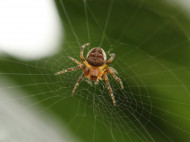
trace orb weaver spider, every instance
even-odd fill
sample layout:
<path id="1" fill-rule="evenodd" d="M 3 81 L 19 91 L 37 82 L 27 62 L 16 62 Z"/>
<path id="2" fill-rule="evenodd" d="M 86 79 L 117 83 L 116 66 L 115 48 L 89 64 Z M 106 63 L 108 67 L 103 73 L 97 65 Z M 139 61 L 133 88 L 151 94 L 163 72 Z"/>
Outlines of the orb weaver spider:
<path id="1" fill-rule="evenodd" d="M 83 63 L 82 63 L 75 59 L 71 57 L 68 58 L 77 64 L 78 64 L 78 66 L 71 68 L 66 69 L 55 73 L 55 75 L 59 75 L 64 73 L 74 71 L 80 69 L 82 69 L 83 73 L 82 74 L 79 78 L 76 84 L 75 84 L 74 88 L 72 92 L 72 95 L 73 97 L 74 93 L 82 80 L 83 80 L 84 77 L 88 78 L 88 81 L 91 85 L 91 81 L 95 81 L 96 85 L 99 81 L 100 80 L 105 80 L 106 85 L 109 92 L 111 96 L 114 106 L 116 106 L 116 103 L 111 86 L 110 87 L 109 80 L 107 74 L 110 73 L 113 77 L 115 80 L 119 82 L 122 89 L 124 88 L 123 85 L 123 84 L 120 78 L 116 76 L 117 72 L 114 68 L 110 67 L 107 67 L 113 60 L 115 56 L 115 54 L 108 54 L 111 56 L 109 60 L 106 61 L 107 58 L 105 52 L 101 47 L 92 48 L 88 53 L 86 59 L 88 60 L 86 61 L 83 56 L 83 52 L 85 47 L 90 45 L 90 43 L 87 43 L 81 46 L 80 55 L 80 59 L 81 59 Z"/>

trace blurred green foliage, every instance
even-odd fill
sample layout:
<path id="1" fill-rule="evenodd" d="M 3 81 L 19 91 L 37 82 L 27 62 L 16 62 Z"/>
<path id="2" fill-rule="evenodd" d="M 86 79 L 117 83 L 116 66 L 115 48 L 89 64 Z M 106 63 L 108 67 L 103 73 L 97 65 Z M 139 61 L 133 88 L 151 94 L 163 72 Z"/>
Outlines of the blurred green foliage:
<path id="1" fill-rule="evenodd" d="M 189 32 L 189 20 L 182 11 L 158 0 L 153 2 L 148 0 L 143 1 L 135 0 L 113 0 L 113 4 L 111 0 L 87 0 L 86 8 L 82 0 L 64 0 L 60 1 L 56 0 L 55 2 L 63 24 L 64 37 L 62 47 L 60 51 L 57 55 L 36 61 L 21 61 L 8 57 L 0 61 L 1 72 L 10 73 L 20 73 L 20 75 L 9 74 L 7 77 L 15 81 L 21 88 L 34 96 L 29 98 L 35 99 L 36 103 L 44 105 L 45 111 L 53 112 L 56 116 L 60 118 L 67 128 L 82 141 L 90 142 L 111 141 L 123 142 L 128 141 L 155 141 L 162 142 L 173 141 L 180 142 L 178 141 L 188 142 L 190 138 L 190 118 L 190 93 L 189 82 L 190 72 L 189 67 L 190 63 Z M 118 72 L 125 85 L 124 91 L 120 90 L 117 83 L 112 79 L 110 79 L 117 100 L 119 105 L 115 108 L 112 105 L 111 99 L 106 91 L 102 82 L 96 87 L 90 87 L 86 82 L 82 82 L 74 97 L 70 97 L 74 85 L 81 72 L 70 73 L 64 76 L 54 76 L 55 72 L 68 67 L 74 66 L 66 56 L 71 56 L 79 60 L 80 45 L 90 41 L 92 48 L 100 45 L 101 39 L 102 41 L 101 47 L 107 52 L 111 49 L 116 55 L 112 65 Z M 102 39 L 104 29 L 108 20 L 104 38 Z M 135 108 L 134 101 L 141 107 Z M 133 93 L 139 95 L 131 97 Z M 128 96 L 128 101 L 124 98 Z M 109 8 L 111 12 L 109 17 Z M 135 110 L 134 114 L 130 112 Z M 85 7 L 87 12 L 85 14 Z"/>

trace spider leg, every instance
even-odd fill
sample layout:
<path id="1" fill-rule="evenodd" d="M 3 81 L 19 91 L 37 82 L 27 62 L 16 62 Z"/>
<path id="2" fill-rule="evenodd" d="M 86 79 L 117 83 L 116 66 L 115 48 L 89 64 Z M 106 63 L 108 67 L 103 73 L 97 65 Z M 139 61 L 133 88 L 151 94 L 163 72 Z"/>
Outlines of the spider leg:
<path id="1" fill-rule="evenodd" d="M 72 57 L 70 57 L 68 58 L 77 64 L 80 65 L 81 65 L 83 64 L 76 59 Z"/>
<path id="2" fill-rule="evenodd" d="M 108 54 L 111 56 L 109 60 L 107 60 L 106 64 L 105 64 L 100 68 L 102 69 L 106 67 L 106 66 L 112 62 L 115 56 L 115 54 L 113 52 L 112 54 Z"/>
<path id="3" fill-rule="evenodd" d="M 121 80 L 118 76 L 114 75 L 118 73 L 117 72 L 114 68 L 110 67 L 109 67 L 103 72 L 106 74 L 110 73 L 113 77 L 115 80 L 119 82 L 122 89 L 124 89 L 124 88 L 123 84 Z"/>
<path id="4" fill-rule="evenodd" d="M 114 97 L 112 89 L 109 83 L 109 80 L 106 74 L 105 76 L 104 74 L 103 79 L 104 79 L 108 90 L 111 96 L 113 104 L 115 105 L 113 106 L 116 106 L 116 102 Z"/>
<path id="5" fill-rule="evenodd" d="M 83 52 L 85 47 L 90 45 L 90 43 L 87 43 L 81 46 L 80 57 L 83 63 L 88 67 L 90 67 L 90 66 L 85 60 L 83 56 Z"/>
<path id="6" fill-rule="evenodd" d="M 98 85 L 99 84 L 99 80 L 97 80 L 96 82 L 95 80 L 95 85 Z"/>
<path id="7" fill-rule="evenodd" d="M 92 83 L 89 79 L 88 81 L 88 84 L 91 85 L 92 85 Z"/>
<path id="8" fill-rule="evenodd" d="M 72 95 L 73 97 L 74 93 L 82 80 L 83 80 L 84 76 L 84 72 L 79 78 L 77 82 L 74 87 L 73 92 L 72 90 Z"/>
<path id="9" fill-rule="evenodd" d="M 71 68 L 66 69 L 58 72 L 56 73 L 55 74 L 55 75 L 59 75 L 64 73 L 74 71 L 81 68 L 83 66 L 79 65 L 78 66 Z"/>

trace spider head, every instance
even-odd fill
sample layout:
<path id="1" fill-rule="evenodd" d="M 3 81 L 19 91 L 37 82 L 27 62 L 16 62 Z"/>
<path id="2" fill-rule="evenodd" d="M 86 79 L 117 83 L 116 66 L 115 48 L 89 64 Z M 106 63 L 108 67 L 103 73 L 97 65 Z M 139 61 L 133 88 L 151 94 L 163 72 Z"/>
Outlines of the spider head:
<path id="1" fill-rule="evenodd" d="M 107 57 L 106 56 L 105 52 L 102 48 L 96 47 L 98 48 L 94 48 L 89 51 L 86 58 L 87 58 L 87 62 L 92 66 L 95 67 L 99 67 L 105 64 L 106 62 Z"/>

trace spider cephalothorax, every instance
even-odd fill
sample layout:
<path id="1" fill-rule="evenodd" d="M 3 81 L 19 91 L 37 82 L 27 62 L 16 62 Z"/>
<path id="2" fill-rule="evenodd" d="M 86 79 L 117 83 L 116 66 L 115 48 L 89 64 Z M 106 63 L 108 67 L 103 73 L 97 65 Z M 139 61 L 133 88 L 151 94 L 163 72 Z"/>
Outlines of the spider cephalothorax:
<path id="1" fill-rule="evenodd" d="M 54 74 L 57 75 L 62 74 L 66 72 L 73 71 L 81 68 L 83 71 L 82 75 L 79 78 L 72 92 L 72 96 L 79 85 L 79 84 L 83 79 L 84 77 L 88 78 L 90 84 L 92 82 L 90 81 L 95 81 L 97 84 L 99 80 L 105 80 L 106 85 L 110 94 L 114 105 L 116 105 L 116 102 L 114 97 L 113 92 L 109 83 L 109 80 L 107 74 L 110 73 L 120 84 L 122 89 L 123 89 L 123 85 L 121 80 L 116 76 L 117 72 L 116 70 L 110 67 L 108 67 L 106 68 L 107 65 L 111 63 L 115 56 L 115 54 L 110 54 L 111 58 L 110 59 L 106 61 L 106 55 L 103 49 L 99 47 L 91 49 L 88 53 L 87 56 L 87 63 L 85 60 L 83 56 L 83 51 L 85 47 L 89 45 L 89 43 L 82 45 L 81 48 L 80 57 L 83 62 L 83 64 L 77 60 L 71 57 L 69 57 L 71 60 L 77 64 L 78 64 L 78 66 L 64 70 L 60 71 Z"/>

